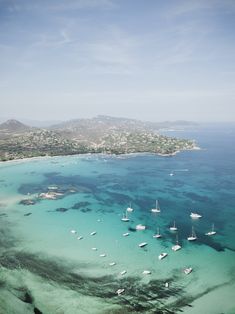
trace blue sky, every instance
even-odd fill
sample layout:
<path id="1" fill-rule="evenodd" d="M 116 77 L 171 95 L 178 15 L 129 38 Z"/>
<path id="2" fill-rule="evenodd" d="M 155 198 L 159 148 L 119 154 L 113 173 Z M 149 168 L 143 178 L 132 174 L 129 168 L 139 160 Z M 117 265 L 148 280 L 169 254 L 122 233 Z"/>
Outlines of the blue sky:
<path id="1" fill-rule="evenodd" d="M 235 121 L 235 0 L 187 0 L 183 1 L 163 0 L 20 0 L 0 0 L 0 102 L 1 116 L 43 120 L 63 120 L 95 116 L 101 114 L 120 116 L 156 121 L 181 119 L 199 121 Z"/>

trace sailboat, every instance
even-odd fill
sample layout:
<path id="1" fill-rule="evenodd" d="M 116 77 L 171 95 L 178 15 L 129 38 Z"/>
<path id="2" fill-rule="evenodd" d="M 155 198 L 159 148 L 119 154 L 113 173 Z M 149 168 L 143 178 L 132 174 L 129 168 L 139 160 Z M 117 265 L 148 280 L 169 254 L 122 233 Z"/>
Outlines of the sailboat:
<path id="1" fill-rule="evenodd" d="M 175 224 L 175 220 L 173 226 L 170 227 L 170 230 L 173 231 L 177 231 L 178 229 Z"/>
<path id="2" fill-rule="evenodd" d="M 133 212 L 134 209 L 131 207 L 131 202 L 129 207 L 127 207 L 126 211 L 129 212 Z"/>
<path id="3" fill-rule="evenodd" d="M 216 231 L 214 231 L 214 224 L 213 222 L 211 231 L 207 232 L 205 235 L 211 236 L 216 234 Z"/>
<path id="4" fill-rule="evenodd" d="M 190 237 L 189 235 L 188 239 L 187 237 L 188 241 L 193 241 L 197 239 L 196 233 L 195 232 L 193 226 L 192 227 L 192 233 Z"/>
<path id="5" fill-rule="evenodd" d="M 181 245 L 180 247 L 178 239 L 178 234 L 176 234 L 176 243 L 173 247 L 172 245 L 172 250 L 175 251 L 177 251 L 181 249 Z"/>
<path id="6" fill-rule="evenodd" d="M 126 213 L 123 213 L 123 217 L 121 219 L 122 221 L 126 222 L 130 221 L 129 220 L 127 213 L 127 210 Z"/>
<path id="7" fill-rule="evenodd" d="M 150 212 L 157 213 L 161 212 L 159 205 L 159 203 L 157 199 L 156 202 L 156 207 L 150 210 L 152 211 Z"/>
<path id="8" fill-rule="evenodd" d="M 155 234 L 154 233 L 153 238 L 160 238 L 163 236 L 160 234 L 160 230 L 161 229 L 157 228 L 157 234 Z"/>

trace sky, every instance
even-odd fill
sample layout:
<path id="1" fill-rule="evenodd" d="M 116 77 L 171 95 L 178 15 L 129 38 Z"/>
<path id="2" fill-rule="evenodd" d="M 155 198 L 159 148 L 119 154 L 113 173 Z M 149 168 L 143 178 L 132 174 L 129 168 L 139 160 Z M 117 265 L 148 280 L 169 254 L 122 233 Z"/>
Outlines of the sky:
<path id="1" fill-rule="evenodd" d="M 107 115 L 133 118 L 152 121 L 181 120 L 220 122 L 235 121 L 235 0 L 73 0 L 0 0 L 0 116 L 19 119 L 50 120 L 64 120 L 93 117 L 97 115 Z"/>

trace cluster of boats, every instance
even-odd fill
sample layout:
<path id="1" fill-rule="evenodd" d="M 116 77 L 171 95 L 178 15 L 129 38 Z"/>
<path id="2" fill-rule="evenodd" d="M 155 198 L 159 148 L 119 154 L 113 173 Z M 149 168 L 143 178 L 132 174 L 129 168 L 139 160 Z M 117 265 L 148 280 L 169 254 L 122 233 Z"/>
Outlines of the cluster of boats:
<path id="1" fill-rule="evenodd" d="M 121 219 L 124 222 L 129 222 L 130 220 L 128 216 L 128 213 L 132 213 L 134 209 L 131 207 L 131 203 L 130 205 L 126 210 Z M 177 251 L 182 248 L 178 240 L 178 233 L 176 233 L 176 241 L 175 245 L 171 246 L 173 251 Z M 197 240 L 197 236 L 193 226 L 192 227 L 192 232 L 187 238 L 188 241 L 193 241 Z M 161 211 L 158 200 L 156 200 L 156 202 L 155 207 L 151 209 L 152 214 L 153 213 L 160 213 Z M 201 214 L 195 212 L 191 212 L 189 216 L 193 219 L 198 219 L 203 218 Z M 205 234 L 205 235 L 210 236 L 216 235 L 216 231 L 214 229 L 214 224 L 212 224 L 212 226 L 211 230 L 206 233 Z M 174 220 L 172 227 L 171 225 L 169 229 L 169 230 L 175 232 L 179 231 Z M 153 235 L 153 238 L 159 239 L 163 237 L 162 236 L 158 227 L 157 229 L 157 233 Z M 192 267 L 188 267 L 183 270 L 183 272 L 187 275 L 191 273 L 193 269 Z M 136 230 L 145 230 L 146 228 L 147 227 L 141 224 L 137 224 L 139 225 L 136 225 Z M 164 252 L 158 256 L 159 261 L 160 260 L 161 260 L 168 256 L 168 253 Z M 148 242 L 143 242 L 139 244 L 140 249 L 146 246 L 147 246 Z M 123 236 L 125 236 L 129 235 L 129 233 L 124 233 Z"/>
<path id="2" fill-rule="evenodd" d="M 182 248 L 178 240 L 178 232 L 177 234 L 178 229 L 176 225 L 175 220 L 170 228 L 169 226 L 169 230 L 176 233 L 176 243 L 172 246 L 172 250 L 176 252 Z M 127 208 L 123 215 L 121 219 L 122 222 L 130 222 L 130 218 L 127 216 L 134 211 L 130 204 Z M 197 236 L 195 232 L 193 225 L 192 228 L 192 232 L 187 238 L 188 241 L 193 241 L 197 240 Z M 153 213 L 160 213 L 161 211 L 158 200 L 156 200 L 155 208 L 152 208 L 151 211 Z M 203 216 L 195 212 L 191 212 L 189 216 L 193 219 L 199 219 Z M 193 267 L 188 267 L 183 269 L 183 273 L 187 275 L 193 271 Z M 142 224 L 137 224 L 135 229 L 140 231 L 146 229 L 146 226 Z M 159 227 L 157 229 L 157 233 L 153 235 L 153 238 L 159 239 L 162 238 Z M 161 252 L 157 259 L 161 260 L 167 257 L 169 253 Z M 216 234 L 216 231 L 214 229 L 214 224 L 212 224 L 212 229 L 205 234 L 211 236 Z M 146 242 L 142 242 L 137 245 L 141 248 L 147 247 L 148 243 Z M 116 295 L 121 295 L 126 289 L 121 288 L 116 291 Z M 141 274 L 146 275 L 152 274 L 150 270 L 145 270 Z M 128 272 L 126 270 L 122 270 L 119 274 L 122 276 Z M 125 238 L 130 235 L 129 231 L 122 234 Z M 90 236 L 94 236 L 98 232 L 94 231 L 90 233 Z M 78 232 L 74 229 L 70 231 L 72 234 L 76 234 Z M 113 262 L 109 262 L 109 266 L 113 266 L 117 263 Z M 106 253 L 103 253 L 98 256 L 102 257 L 106 257 Z M 77 237 L 78 241 L 79 240 L 83 239 L 82 235 Z M 97 251 L 97 248 L 93 247 L 92 250 Z M 166 287 L 168 287 L 170 283 L 166 283 Z"/>
<path id="3" fill-rule="evenodd" d="M 121 219 L 124 222 L 129 222 L 130 220 L 128 216 L 128 213 L 132 213 L 134 209 L 131 207 L 131 203 L 130 205 L 126 210 Z M 188 241 L 193 241 L 197 240 L 196 232 L 195 231 L 193 225 L 192 228 L 192 233 L 187 238 Z M 152 213 L 160 213 L 161 211 L 158 200 L 156 200 L 156 204 L 154 209 L 153 207 L 151 210 Z M 199 214 L 195 212 L 191 212 L 189 216 L 193 219 L 198 219 L 203 217 Z M 212 226 L 211 230 L 206 233 L 204 235 L 211 236 L 216 234 L 216 232 L 214 229 L 214 224 L 212 224 Z M 180 247 L 178 240 L 178 236 L 176 240 L 176 245 L 172 246 L 172 250 L 176 251 L 182 248 Z M 139 225 L 136 225 L 136 230 L 145 230 L 146 228 L 147 227 L 141 224 L 137 224 Z M 160 234 L 160 230 L 161 229 L 157 228 L 157 233 L 153 235 L 153 238 L 160 238 L 163 236 Z M 175 221 L 174 221 L 173 225 L 169 227 L 170 231 L 178 231 Z M 144 243 L 142 243 L 138 246 L 142 247 L 146 245 L 148 244 L 142 245 Z M 126 233 L 122 235 L 125 236 L 129 235 L 129 233 Z"/>

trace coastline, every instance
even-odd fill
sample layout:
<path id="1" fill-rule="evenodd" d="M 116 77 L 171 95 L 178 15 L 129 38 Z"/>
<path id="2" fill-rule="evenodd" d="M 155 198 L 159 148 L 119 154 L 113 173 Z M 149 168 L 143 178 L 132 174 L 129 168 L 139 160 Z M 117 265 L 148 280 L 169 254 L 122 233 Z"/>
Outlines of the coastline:
<path id="1" fill-rule="evenodd" d="M 90 152 L 85 153 L 73 154 L 60 155 L 48 156 L 50 155 L 45 156 L 27 157 L 23 158 L 13 159 L 2 161 L 0 161 L 0 165 L 3 164 L 13 163 L 17 162 L 17 163 L 30 161 L 35 160 L 47 159 L 54 158 L 70 156 L 77 156 L 96 155 L 116 156 L 127 156 L 143 154 L 148 154 L 155 155 L 163 157 L 171 157 L 177 155 L 177 154 L 185 151 L 202 150 L 199 146 L 194 146 L 193 148 L 187 149 L 178 150 L 174 152 L 166 154 L 153 152 L 147 152 L 149 151 L 143 152 L 137 152 L 114 154 L 116 153 L 88 153 Z"/>

